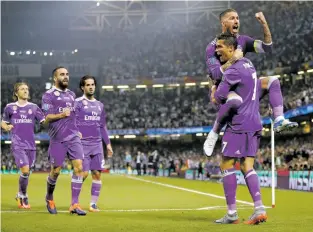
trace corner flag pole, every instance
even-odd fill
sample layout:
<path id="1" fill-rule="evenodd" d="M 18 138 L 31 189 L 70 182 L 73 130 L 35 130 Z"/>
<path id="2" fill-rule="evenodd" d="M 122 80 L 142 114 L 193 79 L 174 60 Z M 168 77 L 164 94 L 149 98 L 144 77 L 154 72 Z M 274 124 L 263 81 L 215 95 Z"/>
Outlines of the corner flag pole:
<path id="1" fill-rule="evenodd" d="M 271 120 L 271 167 L 272 177 L 271 181 L 272 185 L 272 208 L 275 208 L 275 185 L 276 187 L 275 178 L 275 139 L 274 126 L 274 122 L 275 121 Z"/>

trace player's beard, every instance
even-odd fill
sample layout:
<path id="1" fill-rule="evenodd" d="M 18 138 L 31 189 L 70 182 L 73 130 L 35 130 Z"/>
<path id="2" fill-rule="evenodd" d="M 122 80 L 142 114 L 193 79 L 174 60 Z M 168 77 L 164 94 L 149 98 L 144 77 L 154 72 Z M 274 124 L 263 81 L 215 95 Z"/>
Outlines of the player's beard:
<path id="1" fill-rule="evenodd" d="M 68 86 L 68 82 L 63 82 L 64 80 L 61 81 L 61 80 L 58 81 L 59 87 L 63 90 L 65 90 Z"/>

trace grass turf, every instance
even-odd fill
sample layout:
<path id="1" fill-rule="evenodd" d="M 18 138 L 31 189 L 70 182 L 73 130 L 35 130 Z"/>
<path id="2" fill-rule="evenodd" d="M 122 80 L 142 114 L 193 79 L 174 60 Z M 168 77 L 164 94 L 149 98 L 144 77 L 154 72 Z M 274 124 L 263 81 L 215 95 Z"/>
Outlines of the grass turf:
<path id="1" fill-rule="evenodd" d="M 237 225 L 217 225 L 212 222 L 223 216 L 226 212 L 224 199 L 203 195 L 207 193 L 223 196 L 222 184 L 180 179 L 145 177 L 139 177 L 152 182 L 145 182 L 123 176 L 102 175 L 103 186 L 98 204 L 102 212 L 96 213 L 88 213 L 86 217 L 79 217 L 75 215 L 71 215 L 67 212 L 70 205 L 71 193 L 69 175 L 61 175 L 57 183 L 54 196 L 59 214 L 51 215 L 47 212 L 45 204 L 46 180 L 47 174 L 34 174 L 30 177 L 28 193 L 31 210 L 19 210 L 14 199 L 17 191 L 18 175 L 2 175 L 1 192 L 1 227 L 3 232 L 12 232 L 21 231 L 25 232 L 60 231 L 67 231 L 84 232 L 101 230 L 109 232 L 120 231 L 134 232 L 185 231 L 191 232 L 210 231 L 276 231 L 311 231 L 313 227 L 312 213 L 313 193 L 282 190 L 276 190 L 276 209 L 267 209 L 269 221 L 258 226 L 249 226 L 242 223 Z M 81 208 L 88 210 L 90 198 L 91 178 L 84 183 L 80 198 Z M 247 219 L 253 211 L 253 207 L 243 203 L 237 203 L 240 219 Z M 252 202 L 246 186 L 238 186 L 237 193 L 237 200 Z M 262 194 L 264 205 L 271 206 L 271 192 L 270 188 L 263 188 Z M 193 192 L 157 184 L 153 182 L 165 184 L 193 190 L 199 192 Z M 212 207 L 207 210 L 198 210 L 198 208 Z"/>

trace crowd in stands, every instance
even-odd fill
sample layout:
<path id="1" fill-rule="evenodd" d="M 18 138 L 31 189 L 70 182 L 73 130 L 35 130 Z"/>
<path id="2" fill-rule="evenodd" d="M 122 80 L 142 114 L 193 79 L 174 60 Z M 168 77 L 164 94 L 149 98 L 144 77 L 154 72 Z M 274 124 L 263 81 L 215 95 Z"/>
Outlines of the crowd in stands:
<path id="1" fill-rule="evenodd" d="M 123 30 L 111 28 L 89 41 L 84 35 L 82 44 L 87 43 L 96 39 L 95 48 L 90 50 L 80 50 L 76 53 L 68 56 L 63 54 L 43 57 L 38 57 L 38 62 L 50 63 L 61 62 L 77 62 L 80 58 L 82 62 L 91 58 L 97 60 L 101 67 L 100 77 L 110 80 L 134 79 L 140 77 L 150 77 L 155 78 L 185 76 L 206 76 L 205 51 L 206 47 L 221 30 L 220 22 L 212 16 L 209 21 L 204 18 L 197 22 L 192 22 L 188 25 L 169 23 L 150 25 L 139 25 L 133 28 L 128 28 Z M 263 32 L 261 26 L 254 16 L 256 12 L 263 11 L 272 33 L 273 43 L 273 54 L 248 54 L 260 75 L 265 75 L 297 73 L 298 70 L 306 70 L 313 67 L 313 37 L 312 33 L 313 27 L 313 19 L 313 2 L 270 2 L 264 1 L 257 4 L 250 2 L 243 4 L 239 2 L 232 2 L 231 7 L 238 10 L 241 22 L 241 33 L 259 39 L 263 39 Z M 4 61 L 8 58 L 13 63 L 14 57 L 4 55 Z M 27 62 L 27 57 L 33 57 L 27 55 L 23 62 Z"/>
<path id="2" fill-rule="evenodd" d="M 100 74 L 97 78 L 105 79 L 107 83 L 115 80 L 134 79 L 140 77 L 158 78 L 167 77 L 206 76 L 205 48 L 221 30 L 217 19 L 213 18 L 209 21 L 205 20 L 183 26 L 174 24 L 147 26 L 122 30 L 114 30 L 98 37 L 101 43 L 106 45 L 90 52 L 81 50 L 72 56 L 62 56 L 62 62 L 84 62 L 86 57 L 98 60 L 100 67 Z M 284 98 L 284 109 L 287 110 L 313 103 L 313 80 L 312 75 L 304 81 L 296 72 L 313 68 L 313 2 L 270 2 L 264 1 L 257 4 L 253 2 L 232 2 L 232 7 L 238 10 L 241 21 L 241 33 L 249 35 L 256 38 L 263 39 L 263 30 L 253 15 L 257 12 L 263 11 L 271 29 L 273 40 L 273 54 L 248 54 L 260 75 L 286 74 L 290 81 L 281 81 Z M 159 127 L 170 128 L 212 125 L 215 118 L 216 110 L 213 105 L 209 103 L 208 89 L 197 87 L 183 87 L 168 89 L 157 89 L 117 90 L 100 92 L 97 98 L 104 103 L 107 114 L 107 124 L 109 129 L 154 128 Z M 134 159 L 135 155 L 139 151 L 147 156 L 155 150 L 160 151 L 160 167 L 168 168 L 171 160 L 175 160 L 175 164 L 179 169 L 188 168 L 197 168 L 200 162 L 204 165 L 217 167 L 220 160 L 220 153 L 208 159 L 202 153 L 202 142 L 192 146 L 172 146 L 168 144 L 161 148 L 157 146 L 152 147 L 113 145 L 115 153 L 111 163 L 113 168 L 121 168 L 125 166 L 125 154 L 128 149 Z M 312 136 L 304 139 L 296 138 L 279 142 L 276 147 L 276 169 L 298 170 L 305 169 L 313 170 L 313 151 Z M 25 80 L 30 84 L 31 101 L 41 106 L 41 97 L 45 90 L 45 81 L 30 78 Z M 12 102 L 12 90 L 16 79 L 12 78 L 1 82 L 1 112 L 7 103 Z M 258 154 L 256 169 L 269 169 L 271 164 L 269 144 L 263 144 Z M 49 169 L 46 145 L 40 144 L 37 148 L 37 159 L 34 170 L 45 171 Z M 2 146 L 1 169 L 6 170 L 16 169 L 13 158 L 7 145 Z M 38 57 L 32 56 L 31 62 L 53 63 L 60 59 L 56 55 L 44 57 Z M 2 52 L 2 62 L 7 63 L 29 62 L 29 59 L 17 60 L 18 56 L 11 56 Z M 268 106 L 268 99 L 263 99 L 261 106 L 261 116 L 267 116 Z M 63 167 L 70 169 L 69 163 L 64 163 Z M 78 97 L 82 93 L 77 91 Z M 294 77 L 295 82 L 291 81 Z"/>
<path id="3" fill-rule="evenodd" d="M 187 88 L 182 86 L 171 89 L 160 88 L 154 89 L 150 88 L 144 89 L 104 91 L 100 93 L 97 97 L 100 101 L 104 103 L 107 114 L 107 125 L 109 129 L 124 129 L 147 128 L 171 128 L 213 125 L 216 115 L 216 107 L 210 103 L 208 88 L 197 86 Z M 310 76 L 306 84 L 302 80 L 298 80 L 295 84 L 287 83 L 282 85 L 282 90 L 284 98 L 284 111 L 313 103 L 313 76 Z M 44 82 L 30 80 L 30 89 L 31 101 L 41 106 L 41 97 L 45 90 Z M 2 110 L 7 103 L 12 102 L 12 92 L 14 81 L 3 82 L 1 87 L 2 91 L 2 97 L 1 108 Z M 262 116 L 268 116 L 269 102 L 266 96 L 261 102 L 260 112 Z M 78 97 L 83 93 L 76 91 Z"/>
<path id="4" fill-rule="evenodd" d="M 126 155 L 128 152 L 131 156 L 130 168 L 136 169 L 136 157 L 139 152 L 141 156 L 142 165 L 148 165 L 148 157 L 156 151 L 159 156 L 158 169 L 170 169 L 172 161 L 174 163 L 175 171 L 190 169 L 198 169 L 199 165 L 215 174 L 219 174 L 219 165 L 221 158 L 221 148 L 218 142 L 212 157 L 208 158 L 204 155 L 202 148 L 203 140 L 198 140 L 191 143 L 176 141 L 163 142 L 159 144 L 138 142 L 128 142 L 130 141 L 118 142 L 112 141 L 114 153 L 113 158 L 107 158 L 106 163 L 111 170 L 126 169 Z M 313 154 L 312 133 L 311 135 L 294 137 L 290 134 L 289 137 L 281 137 L 276 141 L 275 152 L 275 166 L 277 170 L 313 170 Z M 271 157 L 270 142 L 266 139 L 262 139 L 261 146 L 256 156 L 255 167 L 256 170 L 271 170 Z M 37 157 L 34 168 L 35 171 L 45 171 L 49 170 L 48 154 L 47 153 L 48 144 L 37 145 Z M 2 170 L 16 170 L 14 159 L 10 152 L 9 146 L 3 144 L 1 160 Z M 72 168 L 69 162 L 65 161 L 63 165 L 63 169 L 68 170 Z"/>

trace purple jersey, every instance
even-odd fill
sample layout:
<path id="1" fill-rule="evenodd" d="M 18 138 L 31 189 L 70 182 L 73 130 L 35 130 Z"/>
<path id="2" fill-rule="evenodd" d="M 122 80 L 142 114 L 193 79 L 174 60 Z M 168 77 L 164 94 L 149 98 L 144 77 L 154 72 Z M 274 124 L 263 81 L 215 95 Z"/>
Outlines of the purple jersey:
<path id="1" fill-rule="evenodd" d="M 266 44 L 260 40 L 256 40 L 248 36 L 244 35 L 237 35 L 237 49 L 241 49 L 244 55 L 249 52 L 260 53 L 268 52 L 272 50 L 272 44 Z M 207 69 L 208 73 L 213 80 L 217 80 L 217 81 L 221 80 L 223 73 L 222 74 L 221 64 L 215 52 L 217 39 L 216 37 L 207 47 L 206 50 L 206 59 Z"/>
<path id="2" fill-rule="evenodd" d="M 74 109 L 74 105 L 75 93 L 67 89 L 63 91 L 54 87 L 49 90 L 45 92 L 42 98 L 42 108 L 45 115 L 52 114 L 58 114 L 62 113 L 65 108 L 70 108 L 71 112 L 70 116 L 54 121 L 49 123 L 49 134 L 51 141 L 56 142 L 70 141 L 73 137 L 78 136 L 78 129 L 76 125 L 76 121 Z"/>
<path id="3" fill-rule="evenodd" d="M 45 120 L 44 115 L 40 108 L 36 104 L 29 102 L 26 105 L 22 106 L 17 102 L 13 103 L 7 104 L 4 110 L 2 119 L 4 122 L 9 123 L 13 125 L 11 141 L 12 141 L 12 147 L 17 148 L 29 150 L 36 150 L 35 146 L 35 142 L 34 129 L 35 121 L 41 122 Z"/>
<path id="4" fill-rule="evenodd" d="M 238 133 L 249 132 L 253 132 L 257 131 L 262 130 L 261 118 L 259 112 L 259 90 L 256 71 L 253 65 L 249 59 L 245 58 L 242 58 L 239 60 L 225 71 L 223 75 L 222 81 L 219 85 L 214 95 L 216 101 L 220 104 L 226 101 L 230 90 L 234 91 L 238 95 L 242 98 L 242 104 L 238 109 L 236 114 L 232 118 L 228 125 L 226 130 L 229 131 Z"/>
<path id="5" fill-rule="evenodd" d="M 109 144 L 110 142 L 108 135 L 106 124 L 106 116 L 104 106 L 100 101 L 96 100 L 89 100 L 83 96 L 79 98 L 75 99 L 75 111 L 77 127 L 82 134 L 82 138 L 81 140 L 83 145 L 97 144 L 103 140 L 105 144 Z"/>

